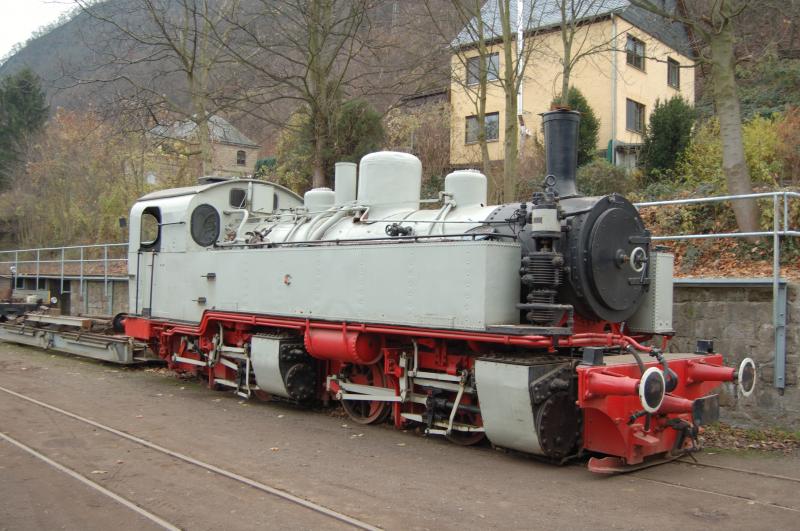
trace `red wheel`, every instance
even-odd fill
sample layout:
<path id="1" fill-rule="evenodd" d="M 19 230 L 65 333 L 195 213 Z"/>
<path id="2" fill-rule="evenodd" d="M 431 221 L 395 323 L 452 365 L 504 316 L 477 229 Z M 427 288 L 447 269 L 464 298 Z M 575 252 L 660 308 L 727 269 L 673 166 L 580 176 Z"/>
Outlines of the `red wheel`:
<path id="1" fill-rule="evenodd" d="M 350 418 L 358 424 L 369 424 L 383 422 L 391 410 L 391 402 L 357 400 L 341 400 L 341 405 Z M 344 371 L 345 381 L 355 384 L 383 387 L 388 387 L 386 377 L 383 373 L 381 362 L 369 365 L 358 365 L 352 364 L 345 367 Z"/>

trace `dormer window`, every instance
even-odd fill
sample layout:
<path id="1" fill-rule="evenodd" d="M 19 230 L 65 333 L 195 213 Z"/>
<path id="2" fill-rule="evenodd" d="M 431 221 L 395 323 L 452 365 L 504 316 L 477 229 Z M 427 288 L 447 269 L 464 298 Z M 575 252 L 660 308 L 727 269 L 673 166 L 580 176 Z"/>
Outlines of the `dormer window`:
<path id="1" fill-rule="evenodd" d="M 238 150 L 236 156 L 236 164 L 240 166 L 245 166 L 246 164 L 246 152 L 243 150 Z"/>

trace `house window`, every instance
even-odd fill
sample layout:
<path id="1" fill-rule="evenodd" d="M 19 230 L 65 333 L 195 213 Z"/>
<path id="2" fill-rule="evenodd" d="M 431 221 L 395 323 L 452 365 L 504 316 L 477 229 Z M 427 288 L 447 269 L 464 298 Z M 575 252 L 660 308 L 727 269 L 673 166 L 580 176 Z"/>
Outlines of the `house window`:
<path id="1" fill-rule="evenodd" d="M 496 141 L 499 137 L 499 113 L 495 112 L 496 113 L 489 113 L 485 115 L 485 131 L 486 141 Z M 469 116 L 466 118 L 465 141 L 466 144 L 477 143 L 480 131 L 479 124 L 477 116 Z"/>
<path id="2" fill-rule="evenodd" d="M 644 132 L 645 106 L 633 100 L 627 99 L 626 102 L 626 128 L 629 130 L 640 134 Z"/>
<path id="3" fill-rule="evenodd" d="M 239 150 L 236 154 L 236 161 L 237 165 L 241 166 L 245 166 L 246 164 L 246 152 L 243 150 Z"/>
<path id="4" fill-rule="evenodd" d="M 467 81 L 468 85 L 474 85 L 480 83 L 480 56 L 476 56 L 468 59 L 467 64 Z M 493 81 L 499 78 L 499 53 L 494 53 L 486 56 L 487 76 L 487 81 Z"/>
<path id="5" fill-rule="evenodd" d="M 680 64 L 676 61 L 674 59 L 668 58 L 667 62 L 668 72 L 668 85 L 679 90 L 680 86 Z"/>
<path id="6" fill-rule="evenodd" d="M 645 46 L 644 42 L 629 35 L 627 38 L 626 50 L 627 58 L 627 64 L 631 65 L 641 70 L 645 70 Z"/>

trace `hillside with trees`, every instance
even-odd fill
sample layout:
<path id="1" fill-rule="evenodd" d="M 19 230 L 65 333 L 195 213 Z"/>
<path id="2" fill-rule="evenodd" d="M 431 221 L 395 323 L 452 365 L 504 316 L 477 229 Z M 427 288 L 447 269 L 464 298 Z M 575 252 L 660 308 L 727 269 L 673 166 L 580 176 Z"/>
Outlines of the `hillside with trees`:
<path id="1" fill-rule="evenodd" d="M 263 148 L 257 176 L 276 180 L 299 191 L 328 184 L 334 160 L 354 160 L 374 149 L 388 148 L 414 152 L 424 161 L 426 194 L 434 197 L 450 167 L 450 108 L 445 100 L 412 106 L 409 96 L 435 93 L 451 81 L 451 41 L 482 8 L 483 0 L 110 0 L 99 2 L 77 1 L 73 15 L 42 31 L 0 63 L 1 94 L 12 94 L 0 110 L 0 173 L 4 178 L 2 226 L 6 246 L 66 244 L 125 239 L 116 222 L 133 199 L 156 186 L 186 185 L 206 170 L 210 156 L 208 118 L 222 115 Z M 800 186 L 800 29 L 800 1 L 754 0 L 678 2 L 679 12 L 670 15 L 690 28 L 697 63 L 697 101 L 661 101 L 650 114 L 640 166 L 632 171 L 610 166 L 593 149 L 591 119 L 583 120 L 580 185 L 586 193 L 623 192 L 641 200 L 712 195 Z M 754 202 L 734 215 L 727 206 L 664 209 L 657 215 L 644 212 L 659 234 L 770 228 L 771 205 Z M 484 160 L 482 166 L 500 195 L 518 201 L 539 187 L 544 164 L 542 148 L 535 135 L 505 150 L 507 161 Z M 590 104 L 568 83 L 572 68 L 597 50 L 580 46 L 579 26 L 569 22 L 569 13 L 587 6 L 575 0 L 557 0 L 562 9 L 562 38 L 569 47 L 554 104 L 576 108 L 590 118 Z M 189 120 L 198 127 L 197 143 L 182 151 L 154 143 L 148 133 L 154 126 Z M 478 37 L 509 43 L 501 52 L 515 58 L 511 0 L 499 0 L 499 35 L 477 26 Z M 677 246 L 681 267 L 695 268 L 721 249 L 703 242 Z M 514 116 L 515 90 L 526 73 L 522 64 L 492 81 L 504 89 L 509 116 Z M 728 256 L 758 259 L 768 254 L 768 242 L 755 241 L 731 250 Z M 481 116 L 480 98 L 491 64 L 478 64 L 475 114 Z M 153 167 L 171 168 L 155 186 L 147 178 Z M 658 14 L 663 2 L 630 1 Z M 507 121 L 506 139 L 520 136 L 515 119 Z M 788 211 L 795 226 L 800 222 L 800 201 Z M 12 117 L 11 108 L 27 109 L 28 118 Z M 796 259 L 798 251 L 787 244 L 787 257 Z"/>

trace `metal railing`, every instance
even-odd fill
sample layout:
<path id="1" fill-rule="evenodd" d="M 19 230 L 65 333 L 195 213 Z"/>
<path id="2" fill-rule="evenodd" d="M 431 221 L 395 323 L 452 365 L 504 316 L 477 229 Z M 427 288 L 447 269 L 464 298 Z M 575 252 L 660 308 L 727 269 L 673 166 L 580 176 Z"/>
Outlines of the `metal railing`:
<path id="1" fill-rule="evenodd" d="M 690 205 L 772 198 L 773 212 L 773 227 L 771 231 L 760 231 L 653 236 L 652 241 L 669 241 L 753 237 L 773 237 L 772 295 L 773 303 L 774 352 L 774 387 L 782 392 L 786 384 L 786 288 L 785 283 L 781 281 L 780 244 L 782 237 L 800 237 L 800 230 L 790 226 L 789 211 L 790 200 L 800 198 L 800 193 L 788 191 L 771 192 L 659 201 L 643 202 L 633 204 L 638 208 Z"/>
<path id="2" fill-rule="evenodd" d="M 65 281 L 74 279 L 79 281 L 80 296 L 86 301 L 84 290 L 86 281 L 103 279 L 104 298 L 108 305 L 109 314 L 113 312 L 113 301 L 109 294 L 110 282 L 124 278 L 127 281 L 127 243 L 107 243 L 103 244 L 36 248 L 0 251 L 0 275 L 10 274 L 14 279 L 14 289 L 20 280 L 28 278 L 35 279 L 36 289 L 39 289 L 41 278 L 57 278 L 60 282 L 60 291 L 62 295 L 72 293 L 65 289 Z"/>

